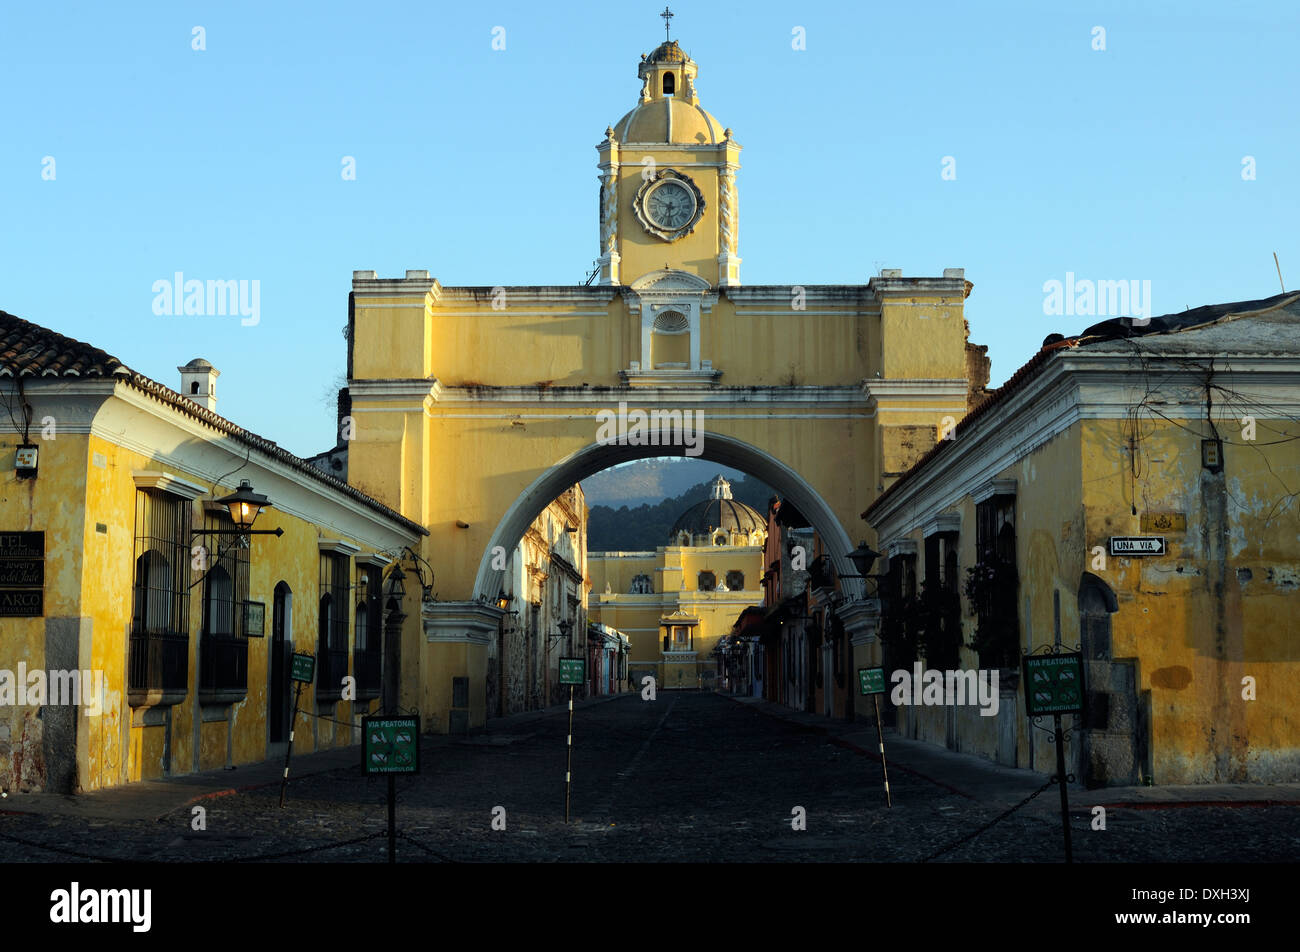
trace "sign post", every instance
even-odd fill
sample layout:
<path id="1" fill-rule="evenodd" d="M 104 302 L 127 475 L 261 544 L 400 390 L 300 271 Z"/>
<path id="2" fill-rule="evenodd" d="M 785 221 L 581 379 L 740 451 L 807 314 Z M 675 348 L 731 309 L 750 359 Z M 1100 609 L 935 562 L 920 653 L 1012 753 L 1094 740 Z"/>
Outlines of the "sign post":
<path id="1" fill-rule="evenodd" d="M 572 731 L 574 704 L 573 698 L 574 686 L 585 681 L 585 658 L 578 657 L 574 658 L 560 657 L 559 662 L 559 678 L 561 684 L 568 684 L 570 688 L 568 705 L 569 711 L 569 721 L 567 743 L 566 789 L 565 796 L 565 823 L 569 823 L 570 809 L 572 753 Z"/>
<path id="2" fill-rule="evenodd" d="M 362 747 L 363 771 L 368 775 L 387 775 L 388 849 L 388 863 L 395 863 L 396 826 L 395 821 L 395 778 L 397 774 L 417 774 L 419 770 L 419 715 L 375 715 L 362 717 Z"/>
<path id="3" fill-rule="evenodd" d="M 888 782 L 887 767 L 879 706 L 879 695 L 885 692 L 884 668 L 860 668 L 858 672 L 861 692 L 862 696 L 872 696 L 874 701 L 879 748 L 884 782 L 884 789 L 887 801 L 887 806 L 892 809 L 892 798 Z"/>
<path id="4" fill-rule="evenodd" d="M 1030 718 L 1051 714 L 1054 720 L 1054 737 L 1056 748 L 1057 773 L 1054 779 L 1059 785 L 1066 863 L 1072 863 L 1072 845 L 1069 825 L 1067 783 L 1070 778 L 1065 772 L 1064 739 L 1061 718 L 1062 714 L 1081 714 L 1084 695 L 1082 661 L 1081 653 L 1059 653 L 1036 656 L 1028 655 L 1023 658 L 1023 678 L 1027 713 Z"/>
<path id="5" fill-rule="evenodd" d="M 291 720 L 279 805 L 282 809 L 285 805 L 285 797 L 291 756 L 302 685 L 313 681 L 315 660 L 314 655 L 293 653 L 289 679 L 296 683 L 293 712 Z"/>

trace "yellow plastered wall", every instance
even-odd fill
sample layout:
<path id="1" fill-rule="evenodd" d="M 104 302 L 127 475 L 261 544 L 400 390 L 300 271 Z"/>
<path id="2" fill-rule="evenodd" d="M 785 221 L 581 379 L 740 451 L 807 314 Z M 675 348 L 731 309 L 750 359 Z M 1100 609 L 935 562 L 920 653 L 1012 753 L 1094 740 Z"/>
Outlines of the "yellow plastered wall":
<path id="1" fill-rule="evenodd" d="M 1295 506 L 1284 506 L 1285 483 L 1300 472 L 1300 432 L 1293 421 L 1259 418 L 1256 446 L 1242 439 L 1238 420 L 1219 421 L 1225 441 L 1223 473 L 1212 473 L 1201 466 L 1200 421 L 1158 422 L 1144 427 L 1136 447 L 1137 473 L 1132 472 L 1129 433 L 1120 421 L 1089 421 L 1084 435 L 1085 488 L 1088 546 L 1105 546 L 1109 536 L 1162 534 L 1167 538 L 1167 557 L 1107 557 L 1105 571 L 1094 570 L 1115 589 L 1120 605 L 1111 625 L 1114 656 L 1140 658 L 1140 689 L 1150 691 L 1152 767 L 1156 783 L 1284 781 L 1300 776 L 1300 650 L 1300 547 Z M 1185 514 L 1187 530 L 1141 531 L 1143 512 Z M 1246 678 L 1253 679 L 1254 701 L 1242 697 L 1250 689 Z"/>

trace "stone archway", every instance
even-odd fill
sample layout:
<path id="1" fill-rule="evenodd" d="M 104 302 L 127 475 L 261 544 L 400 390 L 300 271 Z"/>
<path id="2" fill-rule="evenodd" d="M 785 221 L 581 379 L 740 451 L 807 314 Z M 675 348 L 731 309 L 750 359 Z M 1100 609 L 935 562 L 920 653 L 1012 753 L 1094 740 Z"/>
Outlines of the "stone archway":
<path id="1" fill-rule="evenodd" d="M 592 444 L 556 463 L 537 477 L 502 516 L 480 561 L 474 585 L 474 601 L 490 602 L 501 586 L 504 571 L 492 568 L 494 550 L 512 551 L 529 525 L 549 502 L 574 483 L 614 465 L 638 459 L 686 454 L 664 452 L 663 448 Z M 855 571 L 848 557 L 855 545 L 831 508 L 814 487 L 790 467 L 756 447 L 730 436 L 706 432 L 700 458 L 744 471 L 767 484 L 804 514 L 831 550 L 831 559 L 838 573 L 853 575 Z M 845 593 L 855 598 L 862 596 L 862 580 L 846 579 L 842 582 Z"/>

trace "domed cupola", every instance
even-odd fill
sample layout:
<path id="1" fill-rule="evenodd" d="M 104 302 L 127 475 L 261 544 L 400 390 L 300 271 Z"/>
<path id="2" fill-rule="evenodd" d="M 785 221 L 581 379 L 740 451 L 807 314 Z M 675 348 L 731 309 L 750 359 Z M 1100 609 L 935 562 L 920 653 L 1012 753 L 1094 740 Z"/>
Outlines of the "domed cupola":
<path id="1" fill-rule="evenodd" d="M 714 145 L 726 139 L 726 131 L 718 120 L 700 106 L 695 84 L 698 67 L 674 40 L 668 40 L 643 57 L 638 67 L 638 76 L 642 81 L 639 104 L 613 126 L 615 139 L 624 143 L 677 143 L 695 145 Z"/>
<path id="2" fill-rule="evenodd" d="M 729 482 L 719 473 L 712 485 L 709 498 L 687 509 L 675 522 L 669 533 L 668 544 L 695 546 L 726 545 L 762 545 L 766 535 L 765 518 L 753 508 L 733 498 Z"/>

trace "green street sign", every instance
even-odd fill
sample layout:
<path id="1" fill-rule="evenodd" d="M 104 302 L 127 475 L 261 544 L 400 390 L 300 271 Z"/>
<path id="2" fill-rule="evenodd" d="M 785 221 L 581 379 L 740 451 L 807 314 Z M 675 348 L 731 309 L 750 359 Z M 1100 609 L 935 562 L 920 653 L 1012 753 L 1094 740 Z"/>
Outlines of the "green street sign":
<path id="1" fill-rule="evenodd" d="M 572 658 L 561 657 L 559 661 L 559 684 L 579 685 L 585 683 L 585 659 L 580 657 Z"/>
<path id="2" fill-rule="evenodd" d="M 862 696 L 884 693 L 886 689 L 885 685 L 884 668 L 862 668 L 858 670 L 861 692 Z"/>
<path id="3" fill-rule="evenodd" d="M 291 680 L 300 682 L 311 683 L 314 679 L 315 659 L 313 655 L 295 653 L 292 657 L 290 676 Z"/>
<path id="4" fill-rule="evenodd" d="M 1027 715 L 1031 717 L 1047 714 L 1078 713 L 1082 711 L 1084 695 L 1082 657 L 1079 653 L 1027 656 L 1023 659 L 1023 678 Z"/>
<path id="5" fill-rule="evenodd" d="M 392 716 L 376 715 L 362 718 L 362 745 L 363 771 L 368 774 L 414 774 L 419 772 L 418 746 L 419 742 L 419 716 Z"/>

